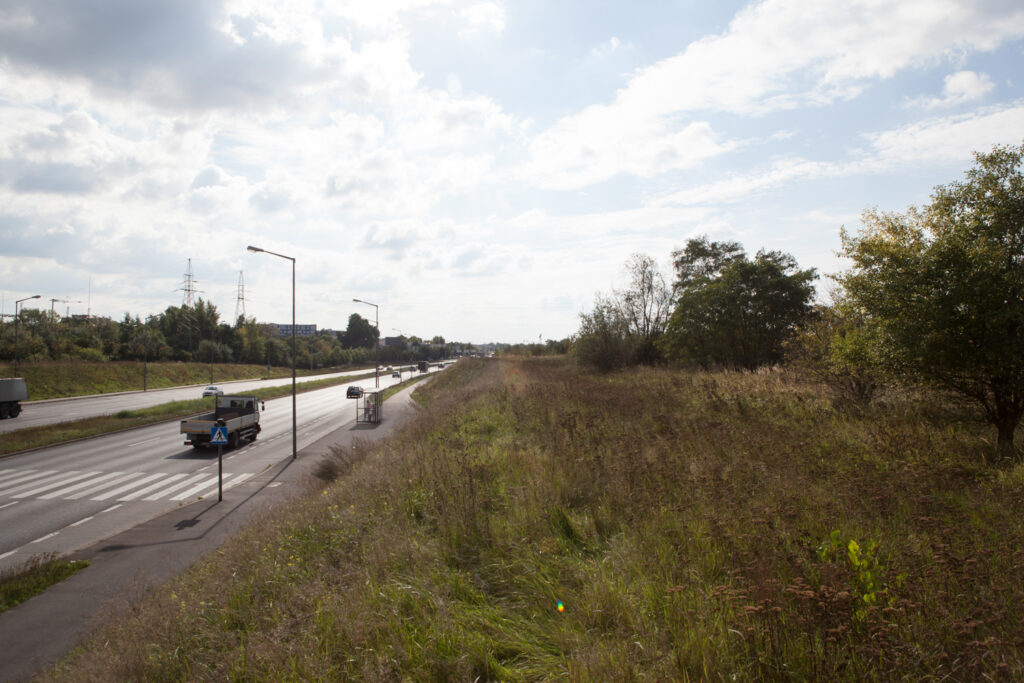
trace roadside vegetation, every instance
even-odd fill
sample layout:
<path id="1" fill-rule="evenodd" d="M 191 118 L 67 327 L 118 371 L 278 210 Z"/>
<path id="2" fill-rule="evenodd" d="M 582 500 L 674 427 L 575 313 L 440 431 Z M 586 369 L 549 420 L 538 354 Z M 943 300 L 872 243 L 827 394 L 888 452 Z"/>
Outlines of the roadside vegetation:
<path id="1" fill-rule="evenodd" d="M 980 409 L 928 392 L 888 388 L 866 406 L 837 402 L 828 387 L 790 370 L 739 372 L 644 368 L 594 375 L 556 359 L 464 360 L 416 392 L 428 396 L 420 421 L 382 445 L 362 447 L 306 498 L 274 513 L 105 628 L 52 674 L 54 680 L 634 680 L 1019 680 L 1024 678 L 1024 520 L 1024 465 L 986 462 L 992 446 Z"/>
<path id="2" fill-rule="evenodd" d="M 177 419 L 182 419 L 198 414 L 211 411 L 214 404 L 214 398 L 198 398 L 193 400 L 175 401 L 136 410 L 121 410 L 114 414 L 28 428 L 5 433 L 0 445 L 0 457 L 29 449 L 37 448 Z M 361 375 L 354 375 L 302 382 L 296 385 L 297 394 L 347 383 L 373 376 L 374 372 Z M 264 400 L 290 395 L 292 390 L 290 384 L 245 392 Z"/>
<path id="3" fill-rule="evenodd" d="M 25 565 L 12 569 L 0 572 L 0 613 L 10 609 L 69 577 L 89 565 L 89 561 L 59 559 L 51 555 L 37 556 Z"/>

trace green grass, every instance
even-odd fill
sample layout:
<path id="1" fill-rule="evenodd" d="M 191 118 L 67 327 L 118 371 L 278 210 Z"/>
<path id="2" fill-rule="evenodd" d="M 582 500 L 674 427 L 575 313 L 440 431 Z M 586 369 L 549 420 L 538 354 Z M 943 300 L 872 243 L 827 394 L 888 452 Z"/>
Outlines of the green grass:
<path id="1" fill-rule="evenodd" d="M 123 410 L 113 415 L 96 417 L 17 430 L 5 434 L 0 446 L 0 457 L 29 449 L 45 447 L 70 441 L 187 417 L 212 410 L 212 398 L 201 398 L 191 400 L 170 402 L 136 410 Z M 373 372 L 362 375 L 340 377 L 321 380 L 311 380 L 296 385 L 297 394 L 347 383 L 373 376 Z M 254 395 L 263 400 L 267 400 L 291 394 L 291 385 L 283 385 L 250 391 L 245 395 Z"/>
<path id="2" fill-rule="evenodd" d="M 1024 680 L 1024 519 L 1024 466 L 986 467 L 991 434 L 971 410 L 934 396 L 894 393 L 872 408 L 834 408 L 825 390 L 787 372 L 756 374 L 643 370 L 600 376 L 579 373 L 561 360 L 465 360 L 416 392 L 429 397 L 418 421 L 380 446 L 358 445 L 336 481 L 277 511 L 111 624 L 52 675 L 57 680 L 916 680 Z"/>
<path id="3" fill-rule="evenodd" d="M 68 560 L 59 560 L 49 556 L 39 556 L 23 566 L 0 573 L 0 613 L 10 609 L 60 582 L 89 565 L 88 561 Z"/>

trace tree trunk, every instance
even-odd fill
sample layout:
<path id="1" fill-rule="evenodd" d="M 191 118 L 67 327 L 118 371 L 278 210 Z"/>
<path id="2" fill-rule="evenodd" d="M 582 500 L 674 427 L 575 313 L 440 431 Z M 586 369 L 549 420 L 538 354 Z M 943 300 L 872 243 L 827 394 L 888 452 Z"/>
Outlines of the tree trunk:
<path id="1" fill-rule="evenodd" d="M 998 432 L 997 449 L 998 458 L 1015 458 L 1020 457 L 1014 444 L 1014 434 L 1024 412 L 1024 408 L 1019 401 L 996 394 L 996 408 L 993 422 L 994 422 Z"/>

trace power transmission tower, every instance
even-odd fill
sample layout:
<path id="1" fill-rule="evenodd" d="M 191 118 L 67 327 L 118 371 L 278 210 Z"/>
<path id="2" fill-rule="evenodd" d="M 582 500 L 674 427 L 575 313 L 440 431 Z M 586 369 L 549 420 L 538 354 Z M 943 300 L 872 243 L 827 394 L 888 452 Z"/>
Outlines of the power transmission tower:
<path id="1" fill-rule="evenodd" d="M 245 292 L 243 271 L 239 271 L 238 289 L 237 294 L 236 301 L 235 320 L 237 325 L 240 316 L 244 318 L 246 313 L 245 308 Z"/>
<path id="2" fill-rule="evenodd" d="M 201 293 L 195 286 L 198 282 L 194 279 L 190 257 L 187 262 L 187 269 L 184 278 L 185 278 L 181 288 L 183 292 L 183 297 L 182 306 L 191 309 L 194 305 L 194 299 L 196 294 Z"/>
<path id="3" fill-rule="evenodd" d="M 193 332 L 196 326 L 193 315 L 195 303 L 195 295 L 202 293 L 200 290 L 196 289 L 197 282 L 194 278 L 192 269 L 191 258 L 189 258 L 187 268 L 181 290 L 183 293 L 182 307 L 183 311 L 184 323 L 187 333 L 187 344 L 190 351 L 193 350 L 192 345 Z"/>

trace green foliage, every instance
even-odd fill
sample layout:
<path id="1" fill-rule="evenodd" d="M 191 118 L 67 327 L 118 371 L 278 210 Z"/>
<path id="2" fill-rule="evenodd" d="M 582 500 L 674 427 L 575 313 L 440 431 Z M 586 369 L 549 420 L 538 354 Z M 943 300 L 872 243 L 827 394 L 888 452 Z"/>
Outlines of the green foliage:
<path id="1" fill-rule="evenodd" d="M 818 548 L 818 559 L 824 562 L 844 562 L 852 573 L 854 617 L 863 623 L 868 617 L 868 608 L 879 604 L 880 600 L 884 598 L 889 607 L 895 607 L 899 601 L 897 593 L 906 581 L 908 575 L 905 571 L 894 577 L 892 585 L 888 585 L 885 579 L 887 574 L 878 557 L 878 544 L 871 540 L 864 548 L 852 538 L 843 546 L 840 530 L 836 529 L 831 532 L 828 538 Z"/>
<path id="2" fill-rule="evenodd" d="M 606 372 L 624 367 L 634 360 L 635 340 L 630 336 L 628 323 L 618 307 L 610 300 L 598 298 L 591 313 L 580 313 L 580 328 L 572 341 L 571 354 L 577 363 L 597 370 Z"/>
<path id="3" fill-rule="evenodd" d="M 685 248 L 673 253 L 676 270 L 675 306 L 662 341 L 662 347 L 669 358 L 683 363 L 705 367 L 719 366 L 752 369 L 781 362 L 784 357 L 784 344 L 810 313 L 810 302 L 813 292 L 814 269 L 799 270 L 793 256 L 775 251 L 760 251 L 752 261 L 748 259 L 739 244 L 711 242 L 704 237 L 689 240 Z"/>
<path id="4" fill-rule="evenodd" d="M 839 298 L 830 305 L 817 307 L 787 347 L 787 356 L 801 368 L 829 386 L 839 399 L 863 406 L 870 402 L 884 382 L 885 370 L 876 356 L 877 345 L 873 342 L 877 332 L 859 312 L 846 301 Z"/>
<path id="5" fill-rule="evenodd" d="M 349 318 L 346 330 L 338 334 L 343 348 L 347 349 L 364 348 L 371 348 L 375 347 L 380 336 L 379 331 L 370 321 L 354 312 Z"/>
<path id="6" fill-rule="evenodd" d="M 89 561 L 69 560 L 60 560 L 51 555 L 35 557 L 25 565 L 0 573 L 0 613 L 5 611 L 44 591 L 51 586 L 56 584 L 88 566 Z"/>
<path id="7" fill-rule="evenodd" d="M 633 364 L 654 364 L 663 359 L 658 342 L 664 331 L 671 301 L 671 294 L 653 258 L 636 252 L 627 262 L 625 268 L 629 281 L 624 290 L 613 290 L 611 297 L 597 296 L 592 312 L 580 314 L 581 326 L 571 343 L 571 352 L 578 363 L 603 372 Z"/>
<path id="8" fill-rule="evenodd" d="M 873 340 L 877 355 L 893 372 L 939 385 L 979 402 L 997 431 L 1000 452 L 1012 454 L 1014 432 L 1024 412 L 1024 268 L 1024 176 L 1022 172 L 1023 145 L 1019 147 L 997 147 L 987 154 L 976 153 L 976 165 L 967 172 L 965 180 L 936 188 L 931 203 L 922 210 L 911 208 L 904 214 L 867 211 L 863 216 L 864 228 L 855 236 L 842 232 L 843 252 L 855 265 L 840 278 L 852 305 L 863 313 L 878 333 Z"/>

